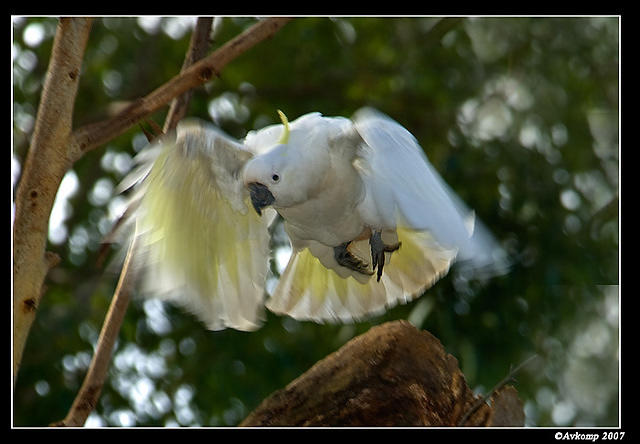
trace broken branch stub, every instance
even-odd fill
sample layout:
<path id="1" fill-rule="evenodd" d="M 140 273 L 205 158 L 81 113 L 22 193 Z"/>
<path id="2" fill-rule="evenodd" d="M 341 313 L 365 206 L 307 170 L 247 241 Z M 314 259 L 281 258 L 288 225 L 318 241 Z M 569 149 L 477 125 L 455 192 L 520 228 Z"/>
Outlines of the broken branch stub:
<path id="1" fill-rule="evenodd" d="M 456 426 L 478 399 L 468 386 L 455 358 L 446 352 L 437 338 L 425 331 L 418 330 L 406 321 L 395 321 L 371 328 L 368 332 L 351 340 L 341 348 L 317 363 L 310 369 L 283 389 L 277 391 L 261 403 L 240 425 L 245 426 L 314 426 L 318 427 L 417 426 Z M 465 426 L 522 426 L 524 422 L 522 406 L 513 387 L 508 386 L 492 395 L 491 405 L 484 403 L 467 418 Z"/>

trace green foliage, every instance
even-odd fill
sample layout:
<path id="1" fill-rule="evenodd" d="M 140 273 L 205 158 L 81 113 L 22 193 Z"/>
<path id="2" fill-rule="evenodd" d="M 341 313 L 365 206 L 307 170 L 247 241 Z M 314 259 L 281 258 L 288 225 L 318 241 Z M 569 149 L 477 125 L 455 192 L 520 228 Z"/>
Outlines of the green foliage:
<path id="1" fill-rule="evenodd" d="M 353 325 L 318 325 L 269 315 L 263 328 L 253 334 L 234 331 L 208 332 L 191 316 L 158 301 L 134 299 L 127 314 L 100 402 L 88 425 L 235 425 L 274 390 L 281 388 L 320 359 L 375 324 L 394 319 L 408 319 L 437 336 L 448 351 L 457 357 L 470 385 L 484 392 L 534 352 L 540 357 L 519 374 L 517 386 L 530 425 L 617 425 L 619 420 L 618 249 L 619 18 L 564 18 L 339 18 L 297 19 L 226 67 L 220 76 L 194 92 L 189 114 L 212 120 L 233 136 L 242 138 L 248 130 L 279 121 L 275 109 L 282 109 L 291 120 L 309 111 L 348 116 L 364 105 L 374 106 L 406 126 L 418 139 L 437 170 L 503 244 L 515 262 L 510 274 L 480 283 L 454 271 L 414 302 L 390 310 L 383 316 Z M 119 272 L 99 264 L 99 246 L 119 208 L 113 189 L 129 168 L 131 157 L 146 144 L 138 126 L 81 159 L 72 167 L 78 183 L 72 196 L 59 196 L 57 217 L 52 217 L 50 248 L 64 259 L 47 279 L 47 287 L 26 347 L 14 397 L 14 426 L 43 426 L 64 417 L 83 379 Z M 179 72 L 191 33 L 188 18 L 139 19 L 113 17 L 95 20 L 86 53 L 74 117 L 76 126 L 107 117 L 120 102 L 143 96 Z M 13 22 L 13 175 L 15 184 L 28 147 L 56 25 L 55 19 L 19 18 Z M 217 24 L 213 46 L 220 45 L 256 21 L 249 18 L 226 18 Z M 152 117 L 161 125 L 166 110 Z"/>

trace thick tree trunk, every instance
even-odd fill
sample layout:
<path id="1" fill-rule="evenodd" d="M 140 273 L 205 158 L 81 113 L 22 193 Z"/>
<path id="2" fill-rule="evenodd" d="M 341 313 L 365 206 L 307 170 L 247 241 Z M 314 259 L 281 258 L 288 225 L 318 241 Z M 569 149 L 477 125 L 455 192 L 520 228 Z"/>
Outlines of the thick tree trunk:
<path id="1" fill-rule="evenodd" d="M 464 419 L 464 426 L 522 426 L 524 422 L 523 408 L 513 387 L 507 386 L 493 394 L 489 404 L 480 401 L 468 386 L 455 358 L 446 352 L 440 342 L 428 332 L 418 330 L 406 321 L 395 321 L 375 327 L 344 345 L 341 349 L 323 359 L 285 388 L 274 393 L 268 398 L 239 425 L 244 426 L 330 426 L 355 427 L 378 426 L 456 426 Z"/>
<path id="2" fill-rule="evenodd" d="M 13 381 L 15 385 L 24 349 L 43 291 L 43 283 L 47 272 L 59 262 L 57 255 L 45 251 L 47 239 L 49 217 L 59 185 L 72 163 L 67 147 L 71 131 L 73 111 L 80 76 L 82 61 L 92 22 L 92 18 L 64 18 L 59 21 L 36 119 L 34 131 L 15 199 L 15 219 L 13 223 Z"/>

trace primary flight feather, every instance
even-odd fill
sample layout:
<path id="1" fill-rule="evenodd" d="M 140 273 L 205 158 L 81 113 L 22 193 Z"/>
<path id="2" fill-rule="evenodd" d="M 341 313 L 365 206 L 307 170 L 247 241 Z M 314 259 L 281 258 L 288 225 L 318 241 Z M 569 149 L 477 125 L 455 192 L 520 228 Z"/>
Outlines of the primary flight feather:
<path id="1" fill-rule="evenodd" d="M 144 292 L 175 302 L 196 315 L 209 329 L 216 330 L 228 327 L 243 330 L 259 328 L 265 307 L 276 313 L 318 322 L 355 320 L 379 313 L 398 303 L 406 303 L 424 292 L 447 272 L 455 259 L 479 269 L 490 267 L 497 271 L 500 250 L 493 238 L 433 169 L 415 138 L 402 126 L 377 110 L 362 109 L 350 119 L 309 113 L 289 123 L 281 113 L 282 123 L 251 132 L 240 143 L 209 124 L 194 120 L 181 121 L 174 135 L 163 137 L 146 150 L 139 168 L 124 181 L 121 188 L 136 187 L 130 207 L 134 215 L 136 243 L 134 262 L 141 269 Z M 269 228 L 277 212 L 282 218 L 293 252 L 272 294 L 264 301 L 266 276 L 269 269 Z"/>

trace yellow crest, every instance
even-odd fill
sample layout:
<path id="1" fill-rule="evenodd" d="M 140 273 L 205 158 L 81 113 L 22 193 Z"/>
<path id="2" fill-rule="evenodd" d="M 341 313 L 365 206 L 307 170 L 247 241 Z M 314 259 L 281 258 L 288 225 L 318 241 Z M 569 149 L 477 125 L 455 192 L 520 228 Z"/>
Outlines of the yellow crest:
<path id="1" fill-rule="evenodd" d="M 279 116 L 284 126 L 284 130 L 282 135 L 278 142 L 280 144 L 287 144 L 289 139 L 289 135 L 290 131 L 289 124 L 288 120 L 286 116 L 281 110 L 277 110 Z"/>

